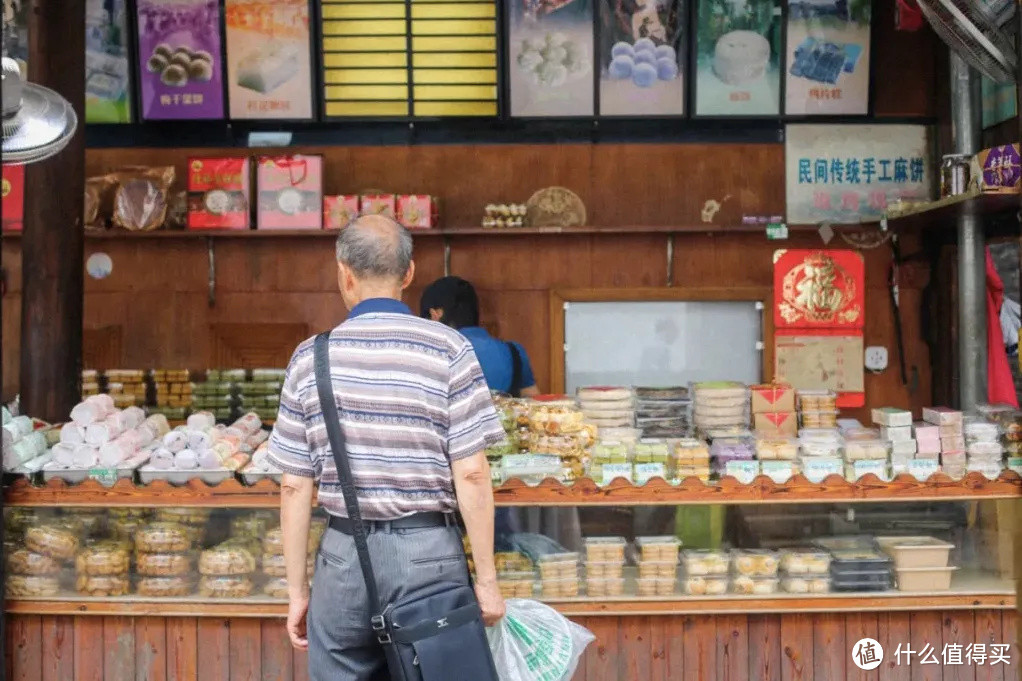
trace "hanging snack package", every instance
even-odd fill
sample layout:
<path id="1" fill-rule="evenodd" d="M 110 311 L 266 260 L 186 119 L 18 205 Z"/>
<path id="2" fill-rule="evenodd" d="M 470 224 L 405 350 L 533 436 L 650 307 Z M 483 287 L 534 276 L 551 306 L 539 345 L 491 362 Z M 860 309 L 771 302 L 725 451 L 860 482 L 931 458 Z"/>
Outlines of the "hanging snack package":
<path id="1" fill-rule="evenodd" d="M 173 166 L 151 167 L 128 168 L 117 173 L 118 185 L 114 195 L 112 216 L 111 220 L 113 225 L 130 231 L 151 231 L 162 227 L 166 216 L 168 203 L 168 192 L 175 179 L 175 170 Z"/>
<path id="2" fill-rule="evenodd" d="M 596 639 L 590 631 L 570 621 L 549 606 L 533 600 L 509 599 L 505 601 L 506 613 L 498 624 L 485 630 L 499 678 L 503 681 L 569 681 L 572 677 L 585 647 Z"/>

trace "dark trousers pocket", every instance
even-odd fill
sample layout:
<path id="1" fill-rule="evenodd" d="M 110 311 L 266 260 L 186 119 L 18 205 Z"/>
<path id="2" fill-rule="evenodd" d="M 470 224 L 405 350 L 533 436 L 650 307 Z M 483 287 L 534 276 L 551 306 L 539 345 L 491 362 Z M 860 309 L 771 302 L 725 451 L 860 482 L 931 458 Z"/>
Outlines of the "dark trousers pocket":
<path id="1" fill-rule="evenodd" d="M 480 622 L 475 621 L 416 642 L 412 643 L 417 659 L 422 681 L 498 681 L 484 629 Z"/>

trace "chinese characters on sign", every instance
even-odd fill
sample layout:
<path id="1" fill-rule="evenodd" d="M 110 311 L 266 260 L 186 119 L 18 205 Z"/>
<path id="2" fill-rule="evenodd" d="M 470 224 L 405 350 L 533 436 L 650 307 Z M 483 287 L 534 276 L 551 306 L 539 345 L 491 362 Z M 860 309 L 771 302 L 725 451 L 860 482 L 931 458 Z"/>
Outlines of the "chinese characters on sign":
<path id="1" fill-rule="evenodd" d="M 921 126 L 893 125 L 787 125 L 786 157 L 788 221 L 792 223 L 853 223 L 878 220 L 893 200 L 927 200 L 930 195 L 930 177 L 925 128 Z"/>
<path id="2" fill-rule="evenodd" d="M 942 651 L 938 652 L 932 644 L 926 643 L 918 650 L 913 650 L 910 644 L 899 644 L 894 653 L 894 660 L 897 665 L 910 665 L 915 657 L 919 665 L 928 664 L 949 666 L 954 665 L 973 665 L 978 666 L 1011 665 L 1010 644 L 997 644 L 971 643 L 966 645 L 960 644 L 944 644 Z"/>

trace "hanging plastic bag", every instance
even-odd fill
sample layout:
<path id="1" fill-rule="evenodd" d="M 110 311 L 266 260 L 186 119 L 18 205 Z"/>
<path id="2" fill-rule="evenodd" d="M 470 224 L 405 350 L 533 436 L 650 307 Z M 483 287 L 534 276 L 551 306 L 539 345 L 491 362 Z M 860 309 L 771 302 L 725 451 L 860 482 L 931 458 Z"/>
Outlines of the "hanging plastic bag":
<path id="1" fill-rule="evenodd" d="M 489 643 L 499 677 L 503 681 L 569 681 L 573 675 L 582 654 L 588 644 L 595 640 L 593 634 L 583 627 L 572 622 L 548 606 L 536 601 L 523 599 L 510 599 L 505 602 L 506 614 L 497 625 L 486 630 Z"/>

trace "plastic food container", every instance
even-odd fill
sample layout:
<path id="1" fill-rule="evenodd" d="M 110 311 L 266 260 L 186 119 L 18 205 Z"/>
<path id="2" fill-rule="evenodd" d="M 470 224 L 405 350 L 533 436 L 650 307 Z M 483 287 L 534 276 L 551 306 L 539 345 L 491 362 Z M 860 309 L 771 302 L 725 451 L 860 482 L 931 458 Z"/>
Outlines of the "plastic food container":
<path id="1" fill-rule="evenodd" d="M 947 566 L 950 554 L 955 545 L 927 536 L 911 536 L 909 537 L 876 537 L 877 543 L 883 551 L 892 557 L 895 568 L 942 568 Z"/>
<path id="2" fill-rule="evenodd" d="M 72 532 L 55 525 L 43 525 L 25 529 L 24 543 L 29 550 L 46 555 L 59 560 L 69 560 L 73 558 L 80 542 Z"/>
<path id="3" fill-rule="evenodd" d="M 498 573 L 503 573 L 525 571 L 531 571 L 533 567 L 532 561 L 522 553 L 512 552 L 498 552 L 494 554 L 494 560 L 496 569 Z"/>
<path id="4" fill-rule="evenodd" d="M 725 462 L 731 460 L 750 460 L 755 458 L 756 452 L 755 440 L 751 437 L 725 437 L 723 438 L 715 438 L 712 443 L 710 449 L 711 457 L 718 461 Z"/>
<path id="5" fill-rule="evenodd" d="M 845 459 L 849 461 L 862 460 L 882 460 L 887 458 L 889 453 L 889 446 L 887 442 L 879 439 L 872 439 L 868 440 L 864 439 L 846 439 L 844 446 L 844 453 Z"/>
<path id="6" fill-rule="evenodd" d="M 511 571 L 509 572 L 498 573 L 497 582 L 503 598 L 531 598 L 533 594 L 535 574 L 530 571 Z"/>
<path id="7" fill-rule="evenodd" d="M 194 581 L 188 577 L 180 576 L 170 577 L 145 577 L 137 581 L 136 590 L 138 595 L 150 597 L 181 597 L 191 595 L 194 590 Z"/>
<path id="8" fill-rule="evenodd" d="M 826 593 L 831 591 L 831 580 L 829 575 L 823 575 L 807 576 L 787 576 L 782 579 L 780 584 L 782 591 L 790 593 Z"/>
<path id="9" fill-rule="evenodd" d="M 57 595 L 60 590 L 60 582 L 57 577 L 20 575 L 7 575 L 5 581 L 5 588 L 7 597 L 49 597 Z"/>
<path id="10" fill-rule="evenodd" d="M 192 546 L 192 534 L 186 526 L 176 523 L 158 522 L 141 527 L 136 533 L 134 538 L 137 551 L 141 552 L 164 553 L 177 553 L 189 550 Z"/>
<path id="11" fill-rule="evenodd" d="M 836 427 L 839 414 L 839 410 L 827 410 L 825 411 L 805 411 L 801 412 L 801 423 L 803 428 L 832 428 Z"/>
<path id="12" fill-rule="evenodd" d="M 966 441 L 971 443 L 976 442 L 999 442 L 1000 433 L 997 425 L 989 422 L 972 420 L 965 423 L 963 431 Z"/>
<path id="13" fill-rule="evenodd" d="M 639 463 L 667 463 L 670 453 L 669 446 L 665 441 L 658 439 L 643 439 L 634 445 L 633 452 L 634 460 Z"/>
<path id="14" fill-rule="evenodd" d="M 591 577 L 587 579 L 586 586 L 587 596 L 594 597 L 623 596 L 624 591 L 624 578 L 597 578 Z"/>
<path id="15" fill-rule="evenodd" d="M 288 597 L 288 586 L 286 578 L 274 578 L 266 581 L 262 590 L 263 594 L 271 598 L 277 598 L 282 599 Z M 510 597 L 505 595 L 505 598 Z"/>
<path id="16" fill-rule="evenodd" d="M 799 453 L 799 440 L 792 438 L 765 438 L 761 437 L 756 439 L 756 456 L 761 460 L 795 460 Z"/>
<path id="17" fill-rule="evenodd" d="M 780 569 L 788 575 L 828 575 L 831 562 L 831 555 L 824 551 L 798 550 L 782 551 L 779 564 Z"/>
<path id="18" fill-rule="evenodd" d="M 779 564 L 778 556 L 775 552 L 766 550 L 733 550 L 731 556 L 731 564 L 735 575 L 754 577 L 772 577 L 776 576 Z"/>
<path id="19" fill-rule="evenodd" d="M 896 568 L 897 586 L 899 591 L 936 591 L 949 590 L 952 576 L 957 567 L 921 567 L 919 568 Z"/>
<path id="20" fill-rule="evenodd" d="M 579 579 L 576 576 L 568 578 L 563 578 L 551 579 L 545 578 L 541 579 L 540 585 L 541 593 L 544 598 L 562 598 L 577 597 L 579 594 Z"/>
<path id="21" fill-rule="evenodd" d="M 541 578 L 545 580 L 552 579 L 573 579 L 577 580 L 578 573 L 579 553 L 559 553 L 557 554 L 549 554 L 539 557 L 537 561 Z"/>
<path id="22" fill-rule="evenodd" d="M 736 594 L 749 595 L 763 595 L 777 593 L 779 580 L 775 577 L 758 578 L 742 575 L 738 575 L 732 581 L 732 592 Z"/>
<path id="23" fill-rule="evenodd" d="M 725 551 L 694 549 L 688 549 L 681 552 L 681 562 L 687 576 L 728 575 L 730 564 L 730 555 Z"/>
<path id="24" fill-rule="evenodd" d="M 728 589 L 729 581 L 727 577 L 723 576 L 707 576 L 689 575 L 681 580 L 682 591 L 688 595 L 708 596 L 713 595 L 721 595 L 726 593 Z"/>
<path id="25" fill-rule="evenodd" d="M 211 514 L 211 509 L 205 508 L 183 507 L 181 508 L 170 507 L 166 508 L 160 508 L 156 510 L 155 520 L 159 522 L 171 522 L 192 525 L 202 525 L 207 522 Z"/>
<path id="26" fill-rule="evenodd" d="M 83 549 L 75 556 L 75 565 L 78 576 L 119 575 L 126 575 L 129 569 L 130 561 L 129 553 L 118 542 L 99 542 Z"/>
<path id="27" fill-rule="evenodd" d="M 598 537 L 586 537 L 583 541 L 587 561 L 598 562 L 618 562 L 623 563 L 625 559 L 625 550 L 626 542 L 623 537 L 615 536 L 602 536 Z"/>
<path id="28" fill-rule="evenodd" d="M 269 554 L 264 554 L 261 563 L 262 570 L 263 574 L 269 577 L 284 577 L 286 574 L 285 561 L 283 555 Z M 307 574 L 311 575 L 314 571 L 315 565 L 315 560 L 313 555 L 308 555 L 306 565 Z"/>
<path id="29" fill-rule="evenodd" d="M 585 562 L 586 574 L 588 578 L 621 578 L 623 575 L 623 562 L 590 562 Z M 642 572 L 642 567 L 640 564 L 640 575 Z"/>
<path id="30" fill-rule="evenodd" d="M 31 576 L 46 576 L 59 574 L 62 568 L 60 564 L 52 557 L 22 548 L 7 552 L 7 567 L 9 574 Z"/>
<path id="31" fill-rule="evenodd" d="M 798 408 L 802 411 L 829 411 L 837 409 L 837 393 L 827 390 L 802 390 L 797 392 Z"/>
<path id="32" fill-rule="evenodd" d="M 678 464 L 689 464 L 691 465 L 708 462 L 710 457 L 709 447 L 704 441 L 693 438 L 683 438 L 676 443 L 674 455 L 675 459 Z"/>
<path id="33" fill-rule="evenodd" d="M 638 573 L 640 577 L 655 577 L 672 578 L 676 577 L 678 565 L 676 561 L 639 561 L 637 565 L 638 569 Z"/>
<path id="34" fill-rule="evenodd" d="M 136 558 L 136 571 L 139 575 L 155 577 L 171 577 L 188 575 L 194 570 L 195 558 L 194 554 L 188 553 L 137 553 Z"/>
<path id="35" fill-rule="evenodd" d="M 635 543 L 642 561 L 667 562 L 677 563 L 681 542 L 676 536 L 644 536 L 636 538 Z"/>
<path id="36" fill-rule="evenodd" d="M 199 592 L 203 597 L 212 598 L 242 598 L 250 595 L 254 587 L 252 580 L 245 576 L 202 576 L 199 581 Z"/>
<path id="37" fill-rule="evenodd" d="M 544 402 L 533 402 L 529 412 L 529 424 L 531 429 L 536 432 L 543 432 L 554 435 L 577 432 L 582 429 L 583 415 L 574 405 L 572 401 L 549 400 Z"/>
<path id="38" fill-rule="evenodd" d="M 1004 449 L 1000 442 L 978 441 L 973 441 L 968 444 L 966 450 L 969 456 L 990 457 L 1001 458 L 1004 453 Z"/>
<path id="39" fill-rule="evenodd" d="M 862 591 L 887 591 L 892 589 L 892 578 L 890 572 L 880 572 L 872 573 L 867 572 L 863 573 L 832 574 L 831 581 L 831 590 L 837 592 Z"/>
<path id="40" fill-rule="evenodd" d="M 669 596 L 676 594 L 676 579 L 669 577 L 641 577 L 637 579 L 637 594 L 640 596 Z"/>
<path id="41" fill-rule="evenodd" d="M 634 391 L 636 398 L 640 400 L 659 401 L 670 401 L 687 400 L 689 397 L 689 391 L 688 387 L 682 386 L 671 386 L 667 387 L 635 387 Z"/>
<path id="42" fill-rule="evenodd" d="M 594 460 L 612 463 L 629 463 L 629 447 L 622 442 L 605 440 L 601 440 L 594 445 L 591 450 L 591 455 Z"/>
<path id="43" fill-rule="evenodd" d="M 79 574 L 76 580 L 75 588 L 79 594 L 96 597 L 103 597 L 122 596 L 128 594 L 130 585 L 128 575 L 95 575 Z"/>

